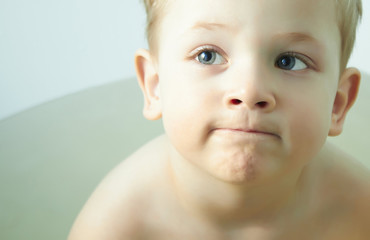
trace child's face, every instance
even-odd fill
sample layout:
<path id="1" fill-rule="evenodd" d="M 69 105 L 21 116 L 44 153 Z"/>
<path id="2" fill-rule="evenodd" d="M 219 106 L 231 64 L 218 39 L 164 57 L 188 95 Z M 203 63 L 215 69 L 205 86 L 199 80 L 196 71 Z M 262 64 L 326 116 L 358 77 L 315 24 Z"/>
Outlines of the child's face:
<path id="1" fill-rule="evenodd" d="M 338 84 L 340 55 L 340 37 L 336 22 L 334 1 L 308 0 L 178 0 L 172 1 L 160 27 L 158 43 L 158 71 L 163 120 L 166 131 L 171 141 L 181 156 L 213 175 L 225 181 L 240 182 L 276 177 L 303 166 L 319 152 L 330 130 L 331 117 Z"/>

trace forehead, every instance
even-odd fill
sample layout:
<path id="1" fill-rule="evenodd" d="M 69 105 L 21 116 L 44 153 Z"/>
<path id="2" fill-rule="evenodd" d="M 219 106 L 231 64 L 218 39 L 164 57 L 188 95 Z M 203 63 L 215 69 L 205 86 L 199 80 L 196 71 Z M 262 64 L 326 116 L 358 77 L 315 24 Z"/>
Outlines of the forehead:
<path id="1" fill-rule="evenodd" d="M 260 41 L 271 38 L 272 35 L 281 35 L 285 33 L 303 33 L 310 37 L 317 39 L 324 44 L 330 45 L 335 41 L 340 41 L 339 29 L 337 28 L 335 2 L 332 0 L 232 0 L 172 0 L 169 5 L 163 18 L 159 34 L 160 38 L 173 38 L 172 41 L 176 38 L 180 39 L 190 33 L 196 33 L 203 30 L 214 31 L 224 30 L 232 34 L 241 33 L 246 36 L 251 40 Z"/>
<path id="2" fill-rule="evenodd" d="M 234 20 L 244 23 L 251 22 L 251 20 L 263 19 L 267 22 L 274 23 L 278 20 L 278 22 L 282 23 L 293 20 L 293 18 L 301 19 L 322 20 L 331 18 L 335 19 L 336 11 L 336 5 L 334 0 L 249 0 L 171 0 L 166 11 L 169 14 L 166 14 L 169 21 L 178 21 L 183 19 L 188 23 L 192 23 L 188 21 L 194 19 L 214 20 L 221 19 L 225 22 L 231 22 Z M 317 20 L 310 23 L 316 24 Z"/>

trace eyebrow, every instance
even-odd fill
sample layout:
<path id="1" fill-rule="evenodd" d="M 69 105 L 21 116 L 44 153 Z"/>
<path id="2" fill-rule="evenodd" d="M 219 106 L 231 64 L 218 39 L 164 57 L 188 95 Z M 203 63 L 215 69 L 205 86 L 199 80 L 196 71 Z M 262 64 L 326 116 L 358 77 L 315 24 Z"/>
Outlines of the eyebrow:
<path id="1" fill-rule="evenodd" d="M 325 48 L 324 47 L 322 43 L 317 39 L 309 34 L 298 32 L 289 32 L 287 33 L 283 33 L 274 35 L 272 38 L 274 40 L 282 39 L 286 39 L 291 42 L 310 42 L 314 44 L 321 49 Z"/>
<path id="2" fill-rule="evenodd" d="M 225 24 L 213 22 L 207 22 L 197 21 L 191 28 L 191 30 L 204 29 L 209 30 L 213 31 L 212 30 L 218 29 L 235 30 L 229 26 Z"/>
<path id="3" fill-rule="evenodd" d="M 310 43 L 317 47 L 320 51 L 324 51 L 325 47 L 323 43 L 308 33 L 298 32 L 289 32 L 285 33 L 279 33 L 275 35 L 271 38 L 273 41 L 278 40 L 288 40 L 288 41 L 293 43 L 306 42 Z M 219 29 L 223 29 L 228 31 L 235 32 L 237 31 L 237 26 L 231 26 L 226 24 L 214 22 L 198 21 L 190 28 L 190 30 L 194 30 L 203 29 L 211 31 Z"/>
<path id="4" fill-rule="evenodd" d="M 274 39 L 287 39 L 293 42 L 313 42 L 317 44 L 317 45 L 321 45 L 320 41 L 315 38 L 309 34 L 298 32 L 287 32 L 289 33 L 285 33 L 277 34 L 271 38 Z M 219 29 L 225 29 L 230 31 L 234 31 L 237 30 L 233 28 L 228 25 L 221 23 L 211 22 L 207 22 L 199 21 L 194 24 L 191 28 L 191 30 L 204 29 L 212 31 L 212 30 Z"/>

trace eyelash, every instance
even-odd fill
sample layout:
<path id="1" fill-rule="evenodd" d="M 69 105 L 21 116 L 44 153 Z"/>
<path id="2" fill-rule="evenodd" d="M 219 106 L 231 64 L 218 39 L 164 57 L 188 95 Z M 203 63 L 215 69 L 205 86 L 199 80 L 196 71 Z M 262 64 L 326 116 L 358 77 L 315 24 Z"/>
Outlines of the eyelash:
<path id="1" fill-rule="evenodd" d="M 226 54 L 222 50 L 215 46 L 211 45 L 204 45 L 206 46 L 201 46 L 197 48 L 193 51 L 190 53 L 188 58 L 191 59 L 195 60 L 197 56 L 203 52 L 208 51 L 214 52 L 219 54 L 224 58 L 227 63 L 228 61 L 228 60 L 225 56 Z"/>
<path id="2" fill-rule="evenodd" d="M 279 59 L 284 56 L 288 56 L 296 58 L 303 62 L 303 63 L 307 65 L 307 68 L 310 68 L 315 69 L 313 61 L 307 56 L 306 55 L 295 52 L 288 51 L 280 54 L 276 57 L 275 64 L 276 66 L 276 61 Z"/>
<path id="3" fill-rule="evenodd" d="M 226 62 L 229 62 L 229 58 L 225 57 L 226 54 L 222 50 L 215 46 L 211 45 L 204 45 L 206 46 L 201 46 L 197 48 L 190 53 L 188 58 L 194 60 L 199 56 L 199 54 L 205 51 L 211 51 L 219 54 L 224 58 Z M 289 51 L 279 54 L 275 59 L 275 64 L 274 64 L 276 67 L 276 61 L 283 56 L 290 56 L 298 59 L 304 63 L 305 64 L 306 64 L 308 69 L 316 69 L 312 59 L 305 55 L 295 52 Z"/>

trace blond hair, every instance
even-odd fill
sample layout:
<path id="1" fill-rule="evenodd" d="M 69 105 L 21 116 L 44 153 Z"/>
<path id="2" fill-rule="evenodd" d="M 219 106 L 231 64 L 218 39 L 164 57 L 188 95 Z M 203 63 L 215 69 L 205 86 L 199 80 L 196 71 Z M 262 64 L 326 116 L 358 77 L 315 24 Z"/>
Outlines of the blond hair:
<path id="1" fill-rule="evenodd" d="M 157 48 L 155 47 L 157 42 L 158 37 L 154 35 L 157 31 L 158 33 L 158 27 L 160 23 L 160 19 L 163 18 L 164 12 L 168 3 L 168 0 L 142 0 L 145 6 L 146 14 L 147 18 L 146 19 L 146 35 L 149 46 L 150 49 L 155 52 Z"/>
<path id="2" fill-rule="evenodd" d="M 358 23 L 362 16 L 362 4 L 361 0 L 335 0 L 337 7 L 337 15 L 338 27 L 340 31 L 341 39 L 341 60 L 340 65 L 342 70 L 347 66 L 351 53 L 352 53 L 356 37 L 356 32 Z M 147 17 L 147 21 L 146 32 L 149 48 L 153 51 L 155 51 L 156 47 L 157 36 L 155 36 L 156 31 L 157 32 L 160 20 L 163 15 L 169 0 L 142 0 L 145 6 Z"/>
<path id="3" fill-rule="evenodd" d="M 353 49 L 356 37 L 356 32 L 358 24 L 362 16 L 362 0 L 335 0 L 337 5 L 337 19 L 341 37 L 341 70 L 345 69 L 347 65 Z"/>

